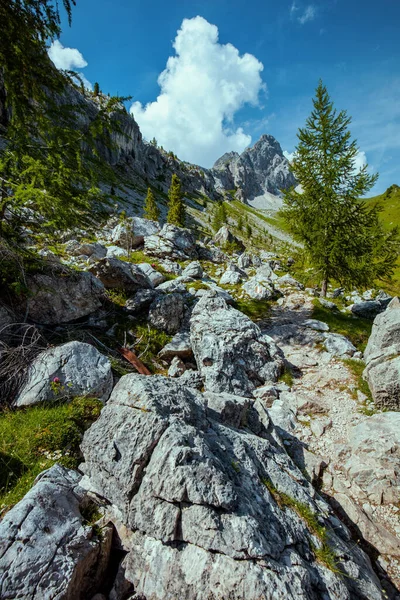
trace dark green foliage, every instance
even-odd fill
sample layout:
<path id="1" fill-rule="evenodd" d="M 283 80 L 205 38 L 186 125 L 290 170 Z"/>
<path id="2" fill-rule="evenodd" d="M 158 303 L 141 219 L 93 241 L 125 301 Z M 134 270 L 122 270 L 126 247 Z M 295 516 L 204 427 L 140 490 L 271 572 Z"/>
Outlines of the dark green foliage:
<path id="1" fill-rule="evenodd" d="M 227 215 L 226 208 L 224 202 L 219 202 L 215 210 L 213 220 L 213 230 L 218 231 L 221 227 L 225 225 L 227 221 Z"/>
<path id="2" fill-rule="evenodd" d="M 175 225 L 179 227 L 185 227 L 186 214 L 185 213 L 185 206 L 183 200 L 183 194 L 181 188 L 181 183 L 177 175 L 173 174 L 168 194 L 169 202 L 169 208 L 167 218 L 167 222 L 171 224 Z"/>
<path id="3" fill-rule="evenodd" d="M 95 82 L 93 88 L 93 92 L 94 96 L 98 96 L 100 92 L 99 83 L 97 82 Z"/>
<path id="4" fill-rule="evenodd" d="M 322 292 L 325 296 L 328 281 L 333 278 L 344 285 L 365 287 L 373 284 L 374 280 L 390 275 L 397 257 L 399 246 L 399 233 L 397 228 L 385 232 L 379 219 L 380 206 L 368 207 L 360 198 L 376 183 L 377 175 L 368 174 L 366 165 L 357 173 L 354 162 L 358 151 L 356 141 L 350 141 L 351 135 L 348 129 L 351 120 L 345 110 L 337 113 L 324 85 L 320 81 L 313 102 L 314 108 L 303 129 L 298 132 L 299 141 L 291 168 L 296 178 L 303 188 L 303 194 L 292 189 L 285 192 L 283 216 L 295 238 L 303 243 L 322 284 Z"/>
<path id="5" fill-rule="evenodd" d="M 252 233 L 252 228 L 248 223 L 246 226 L 246 237 L 249 238 L 251 237 Z"/>
<path id="6" fill-rule="evenodd" d="M 73 74 L 55 69 L 47 55 L 47 44 L 60 35 L 60 19 L 57 6 L 47 0 L 19 0 L 21 1 L 0 3 L 0 22 L 8 25 L 3 28 L 0 43 L 0 235 L 8 236 L 26 222 L 26 208 L 31 215 L 40 214 L 44 221 L 28 223 L 31 228 L 45 228 L 50 231 L 84 224 L 106 198 L 100 190 L 99 181 L 110 182 L 114 181 L 114 172 L 98 154 L 99 143 L 111 147 L 111 131 L 117 128 L 116 113 L 125 111 L 119 98 L 111 98 L 98 107 L 97 114 L 88 119 L 87 106 L 78 85 L 73 81 Z M 64 5 L 70 19 L 73 0 L 64 0 Z"/>
<path id="7" fill-rule="evenodd" d="M 153 193 L 150 187 L 148 187 L 147 195 L 146 196 L 144 206 L 144 218 L 151 220 L 158 221 L 160 216 L 160 212 L 158 207 Z"/>

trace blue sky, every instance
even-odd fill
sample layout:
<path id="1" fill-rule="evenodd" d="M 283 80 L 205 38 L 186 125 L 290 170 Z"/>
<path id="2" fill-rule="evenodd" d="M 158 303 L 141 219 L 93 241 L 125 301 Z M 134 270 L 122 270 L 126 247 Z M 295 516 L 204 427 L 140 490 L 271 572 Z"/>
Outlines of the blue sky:
<path id="1" fill-rule="evenodd" d="M 400 4 L 398 0 L 365 1 L 355 0 L 264 0 L 162 1 L 142 2 L 131 0 L 78 0 L 70 29 L 64 21 L 60 43 L 66 48 L 78 49 L 80 55 L 56 48 L 55 59 L 76 68 L 91 82 L 98 81 L 103 92 L 133 96 L 133 113 L 147 139 L 153 136 L 168 149 L 173 150 L 183 158 L 209 167 L 222 152 L 232 149 L 242 150 L 246 144 L 255 142 L 262 133 L 272 133 L 289 154 L 295 149 L 297 128 L 303 125 L 311 109 L 311 100 L 319 78 L 323 79 L 337 109 L 347 109 L 353 120 L 351 130 L 360 147 L 359 164 L 366 158 L 372 170 L 381 173 L 373 193 L 380 193 L 393 183 L 400 183 L 400 44 L 399 40 Z M 162 85 L 157 79 L 164 70 Z"/>

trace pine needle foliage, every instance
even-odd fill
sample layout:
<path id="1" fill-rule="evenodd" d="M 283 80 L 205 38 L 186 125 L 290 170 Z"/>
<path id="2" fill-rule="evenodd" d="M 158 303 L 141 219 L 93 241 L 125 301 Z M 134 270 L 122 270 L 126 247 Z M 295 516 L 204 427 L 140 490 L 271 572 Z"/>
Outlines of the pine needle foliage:
<path id="1" fill-rule="evenodd" d="M 168 195 L 169 201 L 169 208 L 167 216 L 167 223 L 175 225 L 179 227 L 185 227 L 186 216 L 185 212 L 185 206 L 183 200 L 183 194 L 181 188 L 181 184 L 180 180 L 175 173 L 172 176 L 171 185 L 169 189 Z"/>
<path id="2" fill-rule="evenodd" d="M 153 193 L 150 187 L 148 187 L 147 195 L 146 196 L 144 206 L 144 218 L 149 220 L 158 221 L 160 217 L 160 212 L 158 207 Z"/>
<path id="3" fill-rule="evenodd" d="M 328 282 L 333 279 L 343 285 L 364 287 L 372 285 L 376 279 L 383 279 L 391 275 L 399 252 L 399 229 L 395 227 L 389 231 L 385 231 L 379 218 L 380 206 L 370 207 L 361 199 L 375 183 L 378 176 L 369 174 L 367 165 L 357 171 L 355 167 L 355 160 L 358 150 L 356 140 L 351 141 L 350 125 L 351 119 L 344 110 L 337 112 L 325 86 L 320 80 L 313 103 L 313 108 L 304 128 L 299 129 L 298 136 L 299 141 L 291 168 L 302 189 L 302 194 L 293 188 L 285 192 L 282 215 L 294 237 L 303 244 L 311 262 L 321 281 L 322 295 L 326 294 Z"/>

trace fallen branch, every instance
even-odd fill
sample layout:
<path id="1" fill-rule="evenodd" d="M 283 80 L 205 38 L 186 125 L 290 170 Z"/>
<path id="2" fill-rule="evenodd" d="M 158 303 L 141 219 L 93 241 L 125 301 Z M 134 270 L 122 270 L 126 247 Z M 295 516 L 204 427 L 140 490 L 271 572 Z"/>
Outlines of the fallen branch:
<path id="1" fill-rule="evenodd" d="M 121 355 L 132 364 L 139 373 L 145 375 L 151 375 L 151 373 L 138 357 L 130 350 L 127 348 L 119 348 L 118 350 Z"/>

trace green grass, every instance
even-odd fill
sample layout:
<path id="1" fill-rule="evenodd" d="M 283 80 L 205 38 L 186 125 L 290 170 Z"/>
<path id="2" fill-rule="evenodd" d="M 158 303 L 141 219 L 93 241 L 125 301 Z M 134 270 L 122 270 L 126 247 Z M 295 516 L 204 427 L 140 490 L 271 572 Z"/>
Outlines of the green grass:
<path id="1" fill-rule="evenodd" d="M 371 409 L 369 406 L 373 401 L 372 395 L 367 382 L 364 379 L 362 375 L 365 368 L 365 363 L 362 361 L 358 361 L 350 358 L 348 359 L 344 359 L 343 361 L 349 369 L 354 377 L 356 382 L 357 387 L 353 395 L 354 399 L 357 400 L 357 389 L 367 396 L 367 400 L 360 406 L 359 411 L 368 416 L 376 413 L 376 409 Z"/>
<path id="2" fill-rule="evenodd" d="M 69 403 L 35 406 L 14 411 L 6 410 L 0 414 L 0 508 L 8 508 L 18 502 L 27 492 L 31 487 L 37 475 L 57 462 L 71 468 L 76 468 L 81 460 L 79 447 L 83 433 L 99 416 L 102 405 L 99 400 L 88 398 L 77 398 Z"/>
<path id="3" fill-rule="evenodd" d="M 246 299 L 240 298 L 235 300 L 234 307 L 248 316 L 252 320 L 256 322 L 262 320 L 267 319 L 270 315 L 272 303 L 270 300 L 266 300 Z"/>
<path id="4" fill-rule="evenodd" d="M 365 200 L 368 206 L 374 206 L 379 202 L 383 210 L 380 213 L 380 218 L 386 230 L 390 230 L 395 226 L 400 224 L 400 186 L 394 185 L 388 188 L 385 193 Z M 386 281 L 377 283 L 375 287 L 381 287 L 390 294 L 397 295 L 400 293 L 400 258 L 399 256 L 394 270 L 393 279 Z"/>
<path id="5" fill-rule="evenodd" d="M 139 323 L 131 328 L 138 341 L 135 345 L 134 351 L 151 372 L 159 372 L 160 370 L 157 363 L 158 357 L 157 358 L 158 353 L 165 345 L 171 341 L 172 337 L 164 332 L 151 327 L 146 323 Z"/>
<path id="6" fill-rule="evenodd" d="M 315 556 L 316 560 L 337 574 L 343 574 L 338 565 L 337 558 L 333 550 L 330 546 L 326 527 L 319 522 L 317 514 L 313 512 L 307 504 L 303 503 L 283 492 L 279 491 L 269 479 L 261 479 L 262 483 L 265 485 L 277 504 L 282 509 L 288 508 L 294 511 L 305 523 L 308 529 L 320 541 L 320 546 L 311 543 L 311 548 Z"/>
<path id="7" fill-rule="evenodd" d="M 352 316 L 353 315 L 333 311 L 322 306 L 317 299 L 313 300 L 314 308 L 312 318 L 322 321 L 328 324 L 331 332 L 341 334 L 345 336 L 356 346 L 358 350 L 364 351 L 370 335 L 372 327 L 372 321 Z"/>
<path id="8" fill-rule="evenodd" d="M 292 371 L 286 366 L 285 367 L 283 374 L 279 377 L 279 381 L 282 382 L 286 383 L 289 387 L 292 387 L 294 383 L 294 379 Z"/>

